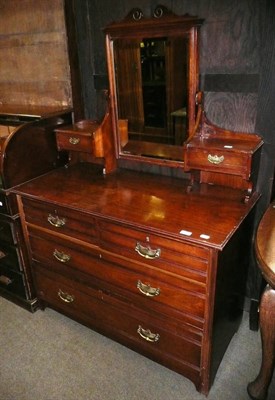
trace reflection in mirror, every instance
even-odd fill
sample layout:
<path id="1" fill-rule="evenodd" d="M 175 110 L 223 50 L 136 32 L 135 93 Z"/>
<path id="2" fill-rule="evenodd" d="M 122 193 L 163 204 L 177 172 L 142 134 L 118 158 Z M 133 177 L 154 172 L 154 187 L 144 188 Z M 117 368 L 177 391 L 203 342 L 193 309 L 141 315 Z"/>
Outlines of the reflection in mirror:
<path id="1" fill-rule="evenodd" d="M 175 145 L 182 145 L 186 137 L 187 130 L 188 90 L 188 73 L 187 69 L 188 61 L 188 37 L 181 37 L 132 39 L 116 39 L 114 46 L 115 67 L 118 108 L 118 119 L 126 121 L 128 128 L 128 139 Z"/>

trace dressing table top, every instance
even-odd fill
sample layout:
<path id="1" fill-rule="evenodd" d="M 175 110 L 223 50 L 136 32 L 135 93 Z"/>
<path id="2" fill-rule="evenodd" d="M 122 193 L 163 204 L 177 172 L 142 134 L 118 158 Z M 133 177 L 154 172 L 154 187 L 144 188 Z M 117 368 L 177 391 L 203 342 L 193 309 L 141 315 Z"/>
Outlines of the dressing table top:
<path id="1" fill-rule="evenodd" d="M 243 203 L 243 191 L 235 189 L 204 184 L 199 185 L 188 194 L 187 188 L 190 181 L 180 179 L 126 170 L 119 170 L 111 174 L 103 175 L 101 167 L 86 163 L 81 163 L 68 167 L 61 168 L 17 187 L 13 191 L 31 198 L 49 202 L 56 205 L 63 206 L 107 219 L 156 233 L 164 234 L 168 237 L 218 249 L 222 249 L 259 198 L 258 194 L 254 193 L 248 203 Z"/>

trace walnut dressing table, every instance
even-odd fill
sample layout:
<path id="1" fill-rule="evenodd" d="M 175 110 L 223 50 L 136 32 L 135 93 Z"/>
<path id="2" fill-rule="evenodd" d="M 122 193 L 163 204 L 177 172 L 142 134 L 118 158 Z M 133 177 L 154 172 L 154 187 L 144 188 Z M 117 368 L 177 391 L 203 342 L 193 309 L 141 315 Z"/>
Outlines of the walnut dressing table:
<path id="1" fill-rule="evenodd" d="M 203 184 L 191 192 L 187 191 L 188 181 L 123 170 L 105 176 L 99 168 L 89 164 L 81 163 L 70 167 L 57 170 L 23 185 L 17 189 L 20 212 L 31 257 L 34 282 L 41 305 L 48 305 L 184 375 L 194 382 L 198 390 L 206 394 L 217 367 L 226 348 L 239 323 L 241 312 L 240 296 L 244 288 L 245 276 L 244 247 L 247 233 L 246 218 L 259 197 L 255 193 L 247 203 L 243 203 L 243 191 Z"/>
<path id="2" fill-rule="evenodd" d="M 105 28 L 110 86 L 110 109 L 102 123 L 74 125 L 56 129 L 57 145 L 69 154 L 70 162 L 65 166 L 14 188 L 28 251 L 34 284 L 41 307 L 49 306 L 181 374 L 193 381 L 198 391 L 207 394 L 224 353 L 240 322 L 246 281 L 247 253 L 251 239 L 250 224 L 254 207 L 260 195 L 256 192 L 254 183 L 262 140 L 258 135 L 232 133 L 215 127 L 206 120 L 202 112 L 196 113 L 195 98 L 198 82 L 197 33 L 202 20 L 190 16 L 178 17 L 158 7 L 151 18 L 144 18 L 143 13 L 136 9 L 123 21 Z M 157 145 L 143 139 L 153 135 L 154 129 L 145 126 L 143 133 L 133 132 L 137 123 L 130 120 L 134 105 L 127 111 L 120 108 L 119 95 L 116 90 L 124 90 L 121 83 L 117 86 L 115 62 L 118 53 L 122 58 L 132 39 L 140 41 L 144 36 L 151 39 L 141 42 L 139 47 L 158 42 L 158 48 L 169 47 L 166 57 L 173 55 L 173 43 L 178 42 L 188 48 L 186 83 L 188 87 L 187 102 L 182 104 L 170 99 L 176 110 L 186 106 L 188 131 L 183 134 L 189 138 L 185 146 Z M 157 40 L 171 35 L 174 39 L 164 44 Z M 141 89 L 132 86 L 131 97 L 137 96 Z M 200 139 L 202 145 L 196 153 L 194 143 Z M 129 56 L 141 57 L 136 47 Z M 165 148 L 166 159 L 155 149 Z M 207 161 L 208 153 L 220 162 Z M 145 163 L 151 173 L 141 171 Z M 125 37 L 127 45 L 119 49 Z M 137 134 L 142 138 L 136 147 Z M 176 34 L 182 41 L 174 40 Z M 166 174 L 161 174 L 162 168 L 166 169 Z M 170 58 L 166 65 L 173 65 Z M 180 170 L 182 177 L 175 177 Z M 157 137 L 161 130 L 157 127 Z"/>

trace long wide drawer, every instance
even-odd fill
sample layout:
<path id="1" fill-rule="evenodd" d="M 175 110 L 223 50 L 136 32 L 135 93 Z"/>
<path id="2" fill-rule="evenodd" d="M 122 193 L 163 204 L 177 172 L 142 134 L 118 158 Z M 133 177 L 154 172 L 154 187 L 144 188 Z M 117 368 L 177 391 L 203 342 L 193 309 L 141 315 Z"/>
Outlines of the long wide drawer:
<path id="1" fill-rule="evenodd" d="M 207 248 L 196 246 L 182 242 L 165 238 L 151 233 L 125 227 L 117 224 L 99 221 L 100 243 L 101 247 L 116 254 L 118 254 L 152 266 L 158 267 L 164 270 L 168 270 L 172 273 L 181 274 L 186 277 L 197 282 L 206 283 L 206 279 L 209 262 L 209 252 Z"/>
<path id="2" fill-rule="evenodd" d="M 199 376 L 201 357 L 200 333 L 195 341 L 194 329 L 192 332 L 193 339 L 186 337 L 180 323 L 175 323 L 171 320 L 160 319 L 155 317 L 113 297 L 109 294 L 78 283 L 58 274 L 52 273 L 44 268 L 34 268 L 38 298 L 60 311 L 108 335 L 108 334 L 130 347 L 180 372 L 196 381 Z"/>
<path id="3" fill-rule="evenodd" d="M 84 273 L 83 280 L 89 280 L 100 287 L 115 287 L 117 292 L 120 293 L 126 297 L 130 297 L 132 302 L 140 303 L 145 309 L 151 308 L 160 313 L 172 314 L 177 317 L 185 320 L 202 329 L 205 316 L 205 301 L 206 303 L 205 285 L 180 275 L 172 274 L 167 271 L 160 268 L 148 266 L 122 257 L 115 256 L 111 253 L 94 248 L 81 246 L 81 248 L 76 244 L 57 237 L 52 237 L 46 234 L 41 235 L 40 230 L 30 229 L 30 240 L 32 255 L 33 259 L 48 266 L 52 270 L 59 271 L 68 275 L 76 271 Z"/>

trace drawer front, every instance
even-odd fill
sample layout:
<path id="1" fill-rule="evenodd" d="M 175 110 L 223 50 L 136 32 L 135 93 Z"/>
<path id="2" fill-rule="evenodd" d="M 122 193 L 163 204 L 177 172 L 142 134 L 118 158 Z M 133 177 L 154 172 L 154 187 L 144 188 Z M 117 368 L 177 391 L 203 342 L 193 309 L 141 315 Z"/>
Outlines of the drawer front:
<path id="1" fill-rule="evenodd" d="M 119 293 L 126 298 L 130 296 L 133 302 L 137 303 L 146 309 L 151 308 L 160 313 L 169 315 L 172 314 L 176 317 L 186 321 L 197 327 L 203 328 L 205 309 L 205 286 L 197 282 L 195 282 L 180 275 L 170 274 L 166 271 L 158 268 L 152 268 L 143 264 L 132 262 L 128 259 L 116 257 L 109 253 L 95 249 L 79 247 L 73 243 L 63 241 L 62 239 L 52 238 L 49 236 L 37 236 L 35 230 L 30 231 L 30 241 L 33 259 L 55 270 L 60 271 L 66 274 L 72 274 L 71 270 L 83 272 L 86 275 L 81 279 L 89 279 L 92 284 L 96 284 L 100 287 L 107 286 Z"/>
<path id="2" fill-rule="evenodd" d="M 206 284 L 206 277 L 209 261 L 209 251 L 208 249 L 168 239 L 148 233 L 139 231 L 113 224 L 107 223 L 103 221 L 99 223 L 100 231 L 100 241 L 101 247 L 116 254 L 127 257 L 133 260 L 177 274 L 203 284 Z"/>
<path id="3" fill-rule="evenodd" d="M 110 333 L 113 337 L 121 338 L 127 345 L 132 344 L 138 350 L 159 360 L 165 355 L 165 359 L 181 364 L 189 364 L 193 369 L 198 371 L 200 365 L 201 343 L 201 335 L 194 330 L 183 330 L 181 324 L 174 323 L 171 321 L 159 319 L 149 313 L 146 313 L 123 302 L 102 291 L 92 289 L 86 285 L 82 285 L 60 275 L 52 273 L 42 268 L 35 268 L 35 276 L 38 292 L 38 297 L 54 307 L 70 316 L 80 319 L 91 326 Z"/>
<path id="4" fill-rule="evenodd" d="M 58 150 L 70 150 L 82 152 L 92 153 L 92 152 L 94 148 L 94 143 L 93 136 L 91 133 L 87 133 L 71 132 L 70 133 L 64 132 L 57 132 L 56 135 L 57 144 Z"/>
<path id="5" fill-rule="evenodd" d="M 0 265 L 4 265 L 14 270 L 18 271 L 22 270 L 21 266 L 21 262 L 19 252 L 17 248 L 15 246 L 7 245 L 0 243 Z"/>
<path id="6" fill-rule="evenodd" d="M 27 298 L 23 275 L 10 269 L 10 268 L 0 263 L 0 288 L 19 296 L 20 297 Z"/>
<path id="7" fill-rule="evenodd" d="M 8 207 L 8 203 L 7 198 L 5 194 L 0 192 L 0 213 L 3 214 L 9 214 Z"/>
<path id="8" fill-rule="evenodd" d="M 43 228 L 79 239 L 96 245 L 97 239 L 97 232 L 95 220 L 91 217 L 88 217 L 82 213 L 73 211 L 62 207 L 56 207 L 52 204 L 42 203 L 27 199 L 23 199 L 23 203 L 26 222 Z"/>
<path id="9" fill-rule="evenodd" d="M 16 228 L 15 223 L 6 221 L 0 219 L 0 243 L 12 244 L 16 244 L 17 243 Z"/>
<path id="10" fill-rule="evenodd" d="M 249 177 L 250 165 L 250 158 L 247 153 L 243 153 L 223 150 L 207 149 L 196 149 L 190 148 L 186 153 L 186 167 L 192 169 L 207 170 L 205 171 L 220 172 L 227 173 L 235 175 L 239 175 L 246 179 L 250 178 Z"/>

